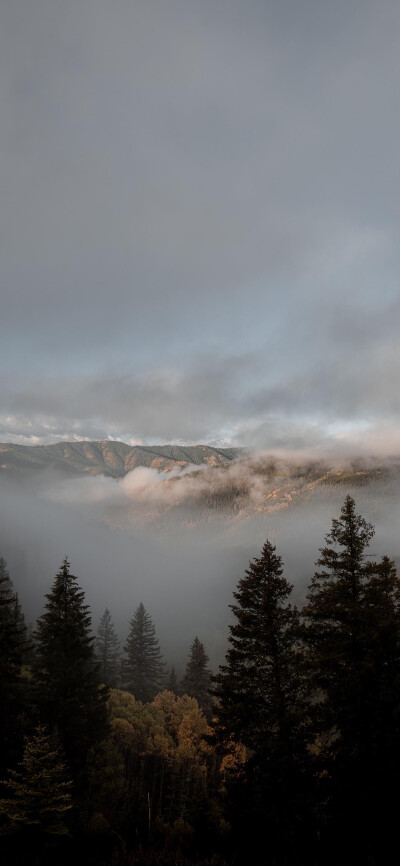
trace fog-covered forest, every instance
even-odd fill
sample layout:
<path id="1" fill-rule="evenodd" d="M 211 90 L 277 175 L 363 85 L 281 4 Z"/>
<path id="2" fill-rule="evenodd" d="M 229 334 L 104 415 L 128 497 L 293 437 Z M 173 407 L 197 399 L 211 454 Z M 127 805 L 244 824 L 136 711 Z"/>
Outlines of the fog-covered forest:
<path id="1" fill-rule="evenodd" d="M 339 461 L 331 458 L 330 462 L 274 460 L 269 456 L 257 455 L 220 466 L 173 465 L 167 472 L 140 465 L 119 478 L 56 471 L 52 460 L 38 473 L 2 471 L 0 491 L 0 549 L 16 582 L 28 624 L 41 615 L 44 595 L 59 564 L 67 554 L 84 590 L 96 623 L 107 607 L 111 609 L 120 642 L 126 640 L 127 616 L 141 601 L 152 614 L 165 658 L 182 676 L 188 649 L 195 633 L 206 642 L 213 671 L 225 657 L 227 628 L 231 620 L 228 601 L 247 564 L 268 537 L 276 544 L 284 561 L 287 577 L 294 585 L 295 603 L 302 605 L 318 549 L 333 513 L 339 509 L 347 491 L 357 500 L 361 513 L 366 513 L 377 528 L 371 552 L 377 558 L 389 550 L 395 558 L 399 557 L 398 524 L 400 513 L 397 494 L 400 475 L 397 460 Z"/>
<path id="2" fill-rule="evenodd" d="M 269 539 L 255 552 L 226 603 L 232 609 L 223 662 L 212 671 L 203 635 L 193 634 L 181 674 L 164 658 L 153 617 L 142 601 L 126 613 L 124 640 L 119 637 L 111 610 L 119 592 L 115 580 L 109 581 L 110 604 L 95 621 L 72 563 L 65 557 L 47 588 L 40 617 L 27 627 L 18 587 L 3 557 L 0 562 L 1 753 L 0 847 L 6 864 L 68 864 L 76 858 L 94 866 L 132 866 L 136 864 L 282 864 L 384 864 L 396 836 L 396 801 L 392 793 L 399 780 L 400 582 L 390 551 L 378 557 L 374 556 L 374 526 L 361 514 L 349 493 L 326 527 L 301 606 L 294 604 L 293 589 L 278 547 Z M 171 586 L 169 603 L 174 606 L 174 590 Z"/>
<path id="3" fill-rule="evenodd" d="M 396 858 L 400 767 L 400 291 L 400 189 L 399 156 L 400 4 L 394 0 L 72 0 L 16 0 L 0 3 L 0 180 L 0 866 L 372 866 L 386 866 Z"/>

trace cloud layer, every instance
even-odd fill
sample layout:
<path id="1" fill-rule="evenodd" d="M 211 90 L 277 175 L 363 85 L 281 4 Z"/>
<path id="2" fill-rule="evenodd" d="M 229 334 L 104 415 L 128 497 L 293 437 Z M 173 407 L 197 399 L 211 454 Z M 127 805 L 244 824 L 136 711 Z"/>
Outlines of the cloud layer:
<path id="1" fill-rule="evenodd" d="M 0 439 L 30 443 L 88 438 L 95 439 L 120 438 L 133 444 L 143 442 L 205 442 L 253 446 L 262 451 L 318 451 L 322 453 L 355 452 L 383 454 L 397 453 L 399 445 L 400 402 L 397 394 L 400 375 L 400 357 L 397 338 L 397 303 L 387 310 L 388 322 L 385 339 L 374 314 L 362 323 L 359 336 L 346 319 L 338 316 L 336 333 L 333 327 L 324 331 L 325 351 L 319 356 L 319 338 L 313 343 L 312 330 L 316 322 L 310 322 L 308 352 L 294 370 L 293 360 L 284 353 L 276 361 L 272 348 L 243 356 L 198 358 L 184 369 L 177 365 L 149 370 L 141 375 L 105 374 L 30 378 L 28 383 L 21 377 L 3 378 Z M 346 346 L 346 326 L 350 339 Z"/>
<path id="2" fill-rule="evenodd" d="M 0 439 L 23 441 L 117 437 L 129 440 L 234 442 L 271 447 L 325 447 L 326 440 L 376 444 L 391 450 L 399 428 L 399 221 L 400 177 L 397 169 L 400 133 L 398 102 L 400 8 L 393 0 L 325 4 L 312 0 L 282 3 L 180 0 L 108 4 L 105 0 L 37 0 L 16 0 L 4 8 L 0 41 L 0 100 L 3 122 L 0 156 L 2 187 L 2 300 L 0 322 L 0 362 L 3 370 Z"/>

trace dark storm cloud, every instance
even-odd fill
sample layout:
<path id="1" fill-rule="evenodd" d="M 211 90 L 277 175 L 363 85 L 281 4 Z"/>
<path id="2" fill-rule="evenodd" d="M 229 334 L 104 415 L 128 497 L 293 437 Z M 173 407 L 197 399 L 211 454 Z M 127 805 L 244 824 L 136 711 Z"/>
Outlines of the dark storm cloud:
<path id="1" fill-rule="evenodd" d="M 0 57 L 2 224 L 2 294 L 0 324 L 0 357 L 3 375 L 0 438 L 49 441 L 55 438 L 118 436 L 157 439 L 254 441 L 262 445 L 312 446 L 333 434 L 329 425 L 369 425 L 374 432 L 398 425 L 398 305 L 400 175 L 398 171 L 400 128 L 398 113 L 400 10 L 396 2 L 279 2 L 116 1 L 14 0 L 2 9 Z"/>

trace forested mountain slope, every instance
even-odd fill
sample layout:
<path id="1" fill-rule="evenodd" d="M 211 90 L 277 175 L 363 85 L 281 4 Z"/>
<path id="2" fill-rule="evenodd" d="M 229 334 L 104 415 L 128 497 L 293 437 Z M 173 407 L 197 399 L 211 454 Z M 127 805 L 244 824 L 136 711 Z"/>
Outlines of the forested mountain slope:
<path id="1" fill-rule="evenodd" d="M 38 473 L 45 469 L 55 470 L 71 476 L 104 474 L 115 478 L 122 477 L 137 467 L 146 467 L 155 468 L 161 471 L 167 471 L 174 466 L 201 465 L 217 466 L 227 464 L 244 453 L 244 449 L 218 449 L 206 445 L 186 446 L 174 445 L 156 446 L 131 446 L 121 442 L 105 440 L 101 441 L 60 442 L 56 444 L 37 446 L 30 446 L 8 443 L 0 443 L 0 471 L 7 474 L 24 476 Z"/>

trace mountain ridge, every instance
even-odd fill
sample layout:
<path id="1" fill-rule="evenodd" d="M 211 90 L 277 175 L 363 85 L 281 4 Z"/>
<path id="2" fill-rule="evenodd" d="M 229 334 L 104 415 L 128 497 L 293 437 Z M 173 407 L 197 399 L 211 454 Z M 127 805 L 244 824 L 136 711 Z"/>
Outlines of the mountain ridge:
<path id="1" fill-rule="evenodd" d="M 185 446 L 177 445 L 130 445 L 114 440 L 101 440 L 89 441 L 80 441 L 65 441 L 48 445 L 24 445 L 12 443 L 0 443 L 0 474 L 4 474 L 23 477 L 34 475 L 49 469 L 71 476 L 90 475 L 104 475 L 116 478 L 124 477 L 128 472 L 138 467 L 154 468 L 162 472 L 167 472 L 175 466 L 183 468 L 190 465 L 201 466 L 224 466 L 247 454 L 247 448 L 218 448 L 206 445 Z"/>

